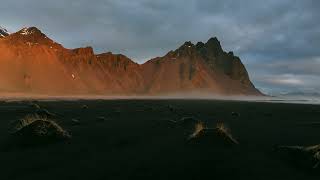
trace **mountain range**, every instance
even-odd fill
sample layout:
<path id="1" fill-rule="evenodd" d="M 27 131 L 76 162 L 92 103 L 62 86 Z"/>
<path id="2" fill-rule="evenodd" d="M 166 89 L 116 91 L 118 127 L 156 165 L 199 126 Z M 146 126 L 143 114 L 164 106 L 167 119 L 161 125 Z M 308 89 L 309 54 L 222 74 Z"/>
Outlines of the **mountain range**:
<path id="1" fill-rule="evenodd" d="M 235 56 L 232 52 L 225 52 L 222 48 L 218 39 L 214 37 L 209 39 L 206 43 L 199 42 L 195 44 L 187 42 L 175 50 L 169 52 L 162 57 L 156 57 L 142 64 L 137 64 L 126 56 L 109 52 L 96 55 L 91 47 L 87 47 L 72 49 L 68 49 L 48 37 L 35 27 L 24 28 L 17 32 L 10 34 L 5 30 L 0 30 L 0 93 L 24 93 L 58 95 L 92 94 L 101 95 L 161 95 L 185 93 L 195 93 L 227 95 L 263 95 L 253 85 L 246 70 L 239 57 Z"/>

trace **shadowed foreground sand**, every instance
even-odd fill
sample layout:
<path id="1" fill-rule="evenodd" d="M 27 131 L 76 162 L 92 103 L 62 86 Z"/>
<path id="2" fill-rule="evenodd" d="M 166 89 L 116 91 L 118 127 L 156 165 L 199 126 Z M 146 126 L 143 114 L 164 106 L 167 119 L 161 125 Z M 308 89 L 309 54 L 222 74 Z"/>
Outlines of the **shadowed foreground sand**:
<path id="1" fill-rule="evenodd" d="M 287 104 L 209 100 L 140 100 L 136 99 L 124 100 L 85 100 L 63 101 L 43 101 L 30 103 L 26 101 L 0 102 L 0 144 L 1 180 L 21 179 L 25 180 L 46 179 L 131 179 L 135 178 L 144 179 L 266 179 L 319 179 L 319 170 L 294 161 L 295 157 L 285 156 L 275 151 L 275 147 L 280 145 L 291 146 L 297 145 L 306 146 L 320 144 L 320 105 Z M 71 140 L 40 145 L 22 146 L 10 135 L 12 122 L 34 113 L 46 114 L 72 135 Z M 203 122 L 194 131 L 213 128 L 222 123 L 230 130 L 234 143 L 229 144 L 219 137 L 209 136 L 202 139 L 197 139 L 199 133 L 189 134 L 188 124 L 178 125 L 180 120 L 190 118 Z M 42 108 L 41 112 L 35 104 Z M 190 141 L 190 134 L 194 140 Z"/>

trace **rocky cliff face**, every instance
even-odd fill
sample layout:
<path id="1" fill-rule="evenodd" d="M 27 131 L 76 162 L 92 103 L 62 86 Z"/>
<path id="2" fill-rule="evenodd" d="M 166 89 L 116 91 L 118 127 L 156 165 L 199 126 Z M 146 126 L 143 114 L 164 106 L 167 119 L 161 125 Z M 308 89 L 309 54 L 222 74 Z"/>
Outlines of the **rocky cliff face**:
<path id="1" fill-rule="evenodd" d="M 78 94 L 128 95 L 152 95 L 176 93 L 201 92 L 212 94 L 229 94 L 260 95 L 260 93 L 253 85 L 250 81 L 248 74 L 239 58 L 230 53 L 224 52 L 221 47 L 219 41 L 215 38 L 210 39 L 207 43 L 198 42 L 195 46 L 191 42 L 187 42 L 175 51 L 171 51 L 167 55 L 153 59 L 141 65 L 135 63 L 124 55 L 118 55 L 110 53 L 105 53 L 96 55 L 91 47 L 72 49 L 67 49 L 52 40 L 35 27 L 25 28 L 15 33 L 4 36 L 0 39 L 0 92 L 8 92 L 31 93 L 59 95 Z"/>
<path id="2" fill-rule="evenodd" d="M 170 52 L 166 55 L 149 61 L 142 65 L 145 76 L 147 79 L 145 84 L 149 84 L 148 92 L 151 93 L 189 92 L 199 92 L 223 94 L 240 94 L 244 95 L 248 94 L 253 95 L 257 95 L 261 94 L 253 85 L 250 80 L 247 72 L 239 57 L 234 56 L 232 52 L 228 53 L 224 52 L 217 38 L 212 38 L 206 43 L 199 42 L 195 45 L 190 42 L 186 42 L 176 50 Z"/>

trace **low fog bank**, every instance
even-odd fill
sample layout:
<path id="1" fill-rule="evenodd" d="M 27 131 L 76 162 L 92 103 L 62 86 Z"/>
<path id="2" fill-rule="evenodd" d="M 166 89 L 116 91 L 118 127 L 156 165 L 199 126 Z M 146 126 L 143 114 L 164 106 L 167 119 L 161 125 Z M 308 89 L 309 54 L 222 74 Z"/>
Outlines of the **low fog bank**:
<path id="1" fill-rule="evenodd" d="M 184 93 L 186 94 L 181 93 L 171 94 L 155 95 L 145 96 L 131 95 L 125 96 L 121 95 L 117 96 L 95 95 L 44 95 L 34 94 L 12 93 L 0 93 L 0 101 L 4 101 L 8 102 L 15 101 L 30 101 L 34 100 L 41 101 L 66 101 L 89 100 L 126 100 L 130 99 L 143 100 L 166 100 L 170 99 L 187 100 L 219 100 L 236 101 L 259 102 L 282 103 L 312 104 L 320 104 L 320 96 L 259 96 L 234 95 L 216 95 L 201 93 Z"/>

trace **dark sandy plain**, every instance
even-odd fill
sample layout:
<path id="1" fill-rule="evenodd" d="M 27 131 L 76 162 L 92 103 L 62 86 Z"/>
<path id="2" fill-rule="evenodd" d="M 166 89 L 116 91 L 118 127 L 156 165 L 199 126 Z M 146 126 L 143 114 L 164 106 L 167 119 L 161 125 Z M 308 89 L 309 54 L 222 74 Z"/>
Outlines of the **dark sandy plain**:
<path id="1" fill-rule="evenodd" d="M 50 118 L 71 134 L 72 138 L 66 141 L 33 145 L 21 145 L 11 134 L 12 123 L 27 115 L 36 113 L 36 108 L 27 101 L 7 102 L 0 102 L 0 146 L 1 180 L 58 180 L 133 179 L 233 179 L 273 179 L 308 180 L 320 178 L 320 169 L 300 163 L 295 156 L 281 154 L 274 148 L 280 145 L 301 145 L 306 146 L 320 144 L 320 105 L 274 103 L 208 100 L 139 100 L 88 100 L 66 101 L 45 101 L 33 102 L 53 114 Z M 174 122 L 189 117 L 203 121 L 206 127 L 213 128 L 219 123 L 223 123 L 229 128 L 232 135 L 240 144 L 232 144 L 224 143 L 225 139 L 216 137 L 201 139 L 188 140 L 190 133 L 185 126 L 178 125 Z"/>

